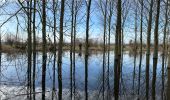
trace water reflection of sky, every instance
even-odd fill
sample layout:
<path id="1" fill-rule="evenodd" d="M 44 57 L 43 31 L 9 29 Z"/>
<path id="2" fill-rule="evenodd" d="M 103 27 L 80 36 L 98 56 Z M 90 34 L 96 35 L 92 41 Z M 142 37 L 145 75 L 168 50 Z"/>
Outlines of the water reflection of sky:
<path id="1" fill-rule="evenodd" d="M 22 85 L 26 84 L 27 72 L 27 56 L 28 55 L 19 53 L 17 54 L 7 54 L 3 53 L 2 56 L 1 78 L 1 82 L 2 84 L 15 85 Z M 88 84 L 89 90 L 93 90 L 100 89 L 102 85 L 102 75 L 103 71 L 102 62 L 102 57 L 103 57 L 102 53 L 94 53 L 96 54 L 92 54 L 89 56 L 88 79 Z M 131 87 L 133 82 L 134 61 L 134 56 L 129 54 L 128 52 L 125 52 L 123 56 L 123 68 L 122 79 L 123 79 L 122 83 L 123 85 Z M 84 56 L 85 55 L 79 56 L 78 52 L 77 54 L 76 52 L 76 60 L 75 65 L 76 63 L 75 73 L 76 81 L 75 79 L 76 89 L 78 89 L 83 90 L 85 82 L 84 83 L 85 77 Z M 68 52 L 64 52 L 63 57 L 62 76 L 63 74 L 63 88 L 65 88 L 69 89 L 70 87 L 70 53 Z M 46 79 L 46 83 L 47 87 L 51 88 L 52 87 L 53 63 L 54 56 L 52 53 L 48 53 L 47 68 Z M 37 53 L 37 57 L 36 80 L 36 86 L 39 87 L 41 86 L 41 75 L 42 75 L 41 71 L 42 57 L 41 53 Z M 114 76 L 113 72 L 114 58 L 114 52 L 111 52 L 110 59 L 110 83 L 112 88 L 113 86 L 113 80 Z M 158 81 L 159 80 L 161 80 L 161 66 L 162 68 L 161 57 L 159 53 L 158 63 L 157 78 L 157 86 L 161 84 L 161 81 Z M 145 63 L 146 59 L 144 53 L 142 60 L 142 72 L 141 83 L 145 83 Z M 136 63 L 135 84 L 137 85 L 138 78 L 139 56 L 137 56 Z M 150 64 L 150 80 L 152 77 L 152 65 L 153 61 L 152 59 L 152 55 L 151 53 Z M 57 67 L 56 68 L 56 87 L 58 87 L 57 76 Z M 104 75 L 107 75 L 107 56 L 106 59 L 106 65 L 105 69 L 106 74 Z M 57 62 L 56 64 L 56 66 L 57 66 Z M 57 57 L 56 60 L 57 61 Z"/>

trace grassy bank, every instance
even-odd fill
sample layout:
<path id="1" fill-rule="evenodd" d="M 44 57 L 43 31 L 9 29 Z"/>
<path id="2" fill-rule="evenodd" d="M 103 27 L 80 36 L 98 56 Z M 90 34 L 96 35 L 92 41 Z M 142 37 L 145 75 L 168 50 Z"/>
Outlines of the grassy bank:
<path id="1" fill-rule="evenodd" d="M 22 52 L 27 51 L 27 47 L 24 47 L 12 45 L 7 45 L 3 44 L 2 47 L 2 52 L 10 52 L 8 53 L 12 52 L 10 53 L 15 52 Z M 103 51 L 103 47 L 101 46 L 90 46 L 89 49 L 89 51 Z M 84 51 L 85 49 L 84 45 L 83 47 L 82 45 L 81 50 L 80 47 L 78 46 L 76 46 L 75 49 L 76 52 L 82 50 L 80 51 Z M 54 46 L 47 46 L 47 50 L 48 52 L 52 52 L 54 50 Z M 42 51 L 42 47 L 43 46 L 40 45 L 36 46 L 36 51 Z M 63 50 L 70 50 L 70 45 L 64 45 L 63 48 Z M 112 50 L 114 50 L 114 46 L 112 44 L 111 49 Z M 58 46 L 56 46 L 56 47 L 58 51 Z"/>
<path id="2" fill-rule="evenodd" d="M 25 52 L 27 51 L 27 47 L 25 46 L 21 46 L 9 45 L 3 44 L 2 47 L 2 52 L 6 53 L 21 52 Z M 103 51 L 103 46 L 101 45 L 94 45 L 89 47 L 89 51 Z M 131 52 L 135 51 L 132 49 L 134 48 L 128 45 L 125 45 L 123 50 L 126 51 L 133 51 Z M 85 49 L 85 48 L 86 47 L 82 46 L 80 51 L 80 47 L 78 45 L 75 47 L 75 51 L 77 52 L 86 50 Z M 47 47 L 47 51 L 50 52 L 52 52 L 54 50 L 54 46 L 52 46 L 48 45 Z M 70 45 L 66 44 L 68 45 L 64 45 L 63 48 L 63 50 L 68 50 L 66 51 L 70 50 Z M 37 45 L 36 47 L 36 51 L 40 51 L 40 52 L 42 51 L 42 47 L 41 45 Z M 110 48 L 110 51 L 113 51 L 114 49 L 114 44 L 112 44 Z M 146 51 L 146 49 L 147 48 L 143 47 L 143 51 Z M 140 51 L 139 48 L 137 49 L 138 53 Z M 151 51 L 153 51 L 153 47 L 151 47 Z M 160 51 L 163 49 L 160 47 L 159 50 Z M 56 46 L 56 47 L 58 51 L 58 46 Z M 106 47 L 107 49 L 107 46 Z"/>

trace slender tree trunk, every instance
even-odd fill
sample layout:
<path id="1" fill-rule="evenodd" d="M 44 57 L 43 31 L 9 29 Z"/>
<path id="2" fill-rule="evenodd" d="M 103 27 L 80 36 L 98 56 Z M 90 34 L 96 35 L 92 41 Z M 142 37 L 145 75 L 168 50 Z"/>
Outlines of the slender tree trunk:
<path id="1" fill-rule="evenodd" d="M 137 48 L 137 6 L 136 4 L 135 17 L 135 37 L 134 50 L 134 65 L 133 78 L 133 96 L 135 93 L 135 84 L 136 70 L 136 62 Z"/>
<path id="2" fill-rule="evenodd" d="M 28 27 L 27 25 L 28 40 L 27 43 L 28 41 L 28 50 L 27 48 L 28 56 L 28 60 L 27 64 L 28 62 L 28 67 L 27 71 L 28 75 L 27 78 L 28 76 L 28 85 L 27 83 L 28 91 L 28 97 L 27 95 L 28 99 L 31 99 L 31 73 L 32 59 L 32 40 L 31 25 L 31 19 L 32 15 L 30 7 L 31 9 L 32 5 L 32 1 L 28 1 L 27 4 L 27 8 L 28 6 L 27 11 L 27 16 L 28 20 L 27 23 Z"/>
<path id="3" fill-rule="evenodd" d="M 121 60 L 120 62 L 121 58 L 121 0 L 118 0 L 117 5 L 117 23 L 116 28 L 115 43 L 115 51 L 114 66 L 114 94 L 115 100 L 118 100 L 119 98 L 119 90 L 120 76 L 120 72 L 121 62 L 120 64 Z"/>
<path id="4" fill-rule="evenodd" d="M 1 36 L 2 32 L 1 34 L 1 28 L 0 31 L 0 56 L 1 58 L 2 48 Z M 0 58 L 0 62 L 1 64 L 1 60 Z"/>
<path id="5" fill-rule="evenodd" d="M 31 62 L 30 66 L 31 64 L 29 71 L 29 78 L 30 82 L 29 80 L 30 88 L 30 100 L 32 99 L 32 84 L 31 86 L 32 82 L 32 77 L 31 79 L 32 75 L 31 77 L 32 69 L 32 8 L 31 10 L 32 6 L 32 0 L 30 0 L 30 10 L 29 8 L 30 16 L 29 14 L 30 22 L 30 28 L 29 26 L 30 30 L 30 32 L 29 39 L 30 37 L 29 43 L 30 41 L 30 45 L 31 49 L 30 47 L 31 51 L 30 52 L 31 56 L 30 61 L 31 59 L 30 63 Z"/>
<path id="6" fill-rule="evenodd" d="M 142 51 L 143 43 L 142 39 L 143 37 L 143 33 L 142 35 L 143 31 L 143 0 L 141 0 L 141 15 L 140 28 L 140 56 L 139 67 L 138 80 L 138 100 L 140 99 L 140 88 L 141 82 L 140 84 L 141 76 L 141 71 L 142 59 L 142 55 L 143 49 Z"/>
<path id="7" fill-rule="evenodd" d="M 1 34 L 1 27 L 0 29 L 0 82 L 1 80 L 1 64 L 2 52 L 2 47 L 1 36 L 2 32 Z M 0 83 L 0 85 L 1 85 L 1 84 Z"/>
<path id="8" fill-rule="evenodd" d="M 30 20 L 29 17 L 29 2 L 27 2 L 27 8 L 28 6 L 27 11 L 27 32 L 28 36 L 27 43 L 27 50 L 28 56 L 27 60 L 28 58 L 27 66 L 28 64 L 27 71 L 27 99 L 29 99 L 29 75 L 30 61 L 31 61 L 30 58 L 30 52 L 29 48 L 30 50 L 30 45 L 28 41 L 30 41 L 29 38 L 30 31 L 29 28 L 30 30 L 29 26 L 30 27 L 29 23 L 30 25 L 29 20 Z"/>
<path id="9" fill-rule="evenodd" d="M 59 40 L 58 55 L 58 86 L 59 90 L 58 95 L 59 100 L 62 100 L 62 56 L 63 50 L 62 52 L 63 44 L 63 29 L 64 15 L 65 1 L 66 0 L 62 0 L 61 2 L 61 6 L 60 21 L 60 29 Z"/>
<path id="10" fill-rule="evenodd" d="M 149 98 L 149 74 L 150 60 L 150 43 L 151 39 L 150 41 L 151 37 L 151 33 L 152 21 L 152 14 L 153 4 L 153 0 L 151 0 L 150 7 L 149 15 L 149 19 L 147 31 L 147 44 L 146 59 L 146 93 L 145 97 L 146 95 L 146 100 L 150 99 Z"/>
<path id="11" fill-rule="evenodd" d="M 106 1 L 104 15 L 104 33 L 103 38 L 104 42 L 103 40 L 104 44 L 103 42 L 103 49 L 104 47 L 103 52 L 103 91 L 102 96 L 103 94 L 103 100 L 104 100 L 105 84 L 105 61 L 106 57 L 105 59 L 106 49 L 106 30 L 107 26 L 106 28 L 107 21 L 106 23 L 107 19 L 106 20 L 107 16 L 107 0 Z"/>
<path id="12" fill-rule="evenodd" d="M 36 68 L 36 30 L 35 25 L 36 11 L 36 0 L 34 0 L 34 6 L 33 19 L 33 100 L 35 100 L 35 82 Z"/>
<path id="13" fill-rule="evenodd" d="M 56 91 L 56 86 L 55 88 L 56 82 L 55 77 L 56 79 L 55 75 L 56 76 L 55 70 L 56 66 L 56 52 L 54 52 L 53 66 L 53 82 L 52 86 L 53 84 L 52 89 L 52 100 L 56 100 L 54 98 Z"/>
<path id="14" fill-rule="evenodd" d="M 74 79 L 73 83 L 74 91 L 73 89 L 74 95 L 74 100 L 76 96 L 76 85 L 75 72 L 75 56 L 76 42 L 76 31 L 77 17 L 77 2 L 79 1 L 76 0 L 75 2 L 75 6 L 74 19 L 74 23 L 73 30 L 74 28 L 73 42 L 74 42 L 73 49 L 73 81 Z"/>
<path id="15" fill-rule="evenodd" d="M 56 89 L 55 84 L 56 86 L 56 79 L 55 81 L 56 76 L 55 78 L 56 74 L 55 70 L 56 68 L 56 52 L 54 52 L 53 65 L 53 75 L 52 88 L 52 100 L 55 100 Z"/>
<path id="16" fill-rule="evenodd" d="M 1 34 L 1 27 L 0 29 L 0 53 L 2 53 L 2 47 L 1 36 L 2 32 Z"/>
<path id="17" fill-rule="evenodd" d="M 57 46 L 56 41 L 56 11 L 58 3 L 58 0 L 56 1 L 57 0 L 53 0 L 53 12 L 54 26 L 53 34 L 54 38 L 53 37 L 54 45 L 54 52 L 53 50 L 54 54 L 53 69 L 53 82 L 52 95 L 52 100 L 54 100 L 55 93 L 56 89 L 55 84 L 56 84 L 55 77 L 56 79 L 55 75 L 56 76 L 55 70 L 56 66 L 56 44 Z"/>
<path id="18" fill-rule="evenodd" d="M 111 99 L 110 94 L 110 77 L 109 79 L 110 75 L 110 41 L 111 29 L 112 15 L 112 2 L 111 0 L 109 4 L 110 6 L 109 12 L 110 12 L 108 23 L 108 33 L 109 31 L 108 40 L 108 65 L 107 72 L 107 76 L 108 80 L 107 78 L 107 85 L 108 87 L 107 92 L 108 90 L 107 95 L 107 100 L 110 100 Z"/>
<path id="19" fill-rule="evenodd" d="M 165 59 L 166 45 L 166 33 L 168 21 L 168 0 L 167 1 L 166 7 L 165 10 L 166 8 L 165 16 L 165 20 L 164 33 L 163 42 L 163 46 L 162 59 L 162 88 L 161 95 L 161 99 L 164 100 L 164 85 L 165 77 L 164 79 L 165 75 L 164 74 L 165 70 L 164 72 L 165 64 Z"/>
<path id="20" fill-rule="evenodd" d="M 170 100 L 170 94 L 169 96 L 170 92 L 170 51 L 168 50 L 169 51 L 168 56 L 168 64 L 167 68 L 168 72 L 168 76 L 166 77 L 168 77 L 167 86 L 167 90 L 166 94 L 167 96 L 166 100 Z"/>
<path id="21" fill-rule="evenodd" d="M 17 16 L 16 17 L 17 21 L 16 30 L 16 35 L 15 39 L 16 41 L 15 42 L 17 46 L 18 37 L 19 25 L 19 21 L 17 20 L 19 20 Z"/>
<path id="22" fill-rule="evenodd" d="M 42 3 L 42 33 L 43 45 L 42 49 L 43 47 L 43 51 L 42 60 L 43 58 L 42 63 L 43 63 L 42 68 L 42 100 L 45 100 L 45 94 L 46 88 L 45 90 L 46 86 L 46 81 L 45 83 L 46 77 L 46 64 L 47 56 L 46 51 L 47 53 L 46 48 L 47 48 L 46 41 L 46 0 L 43 0 Z"/>
<path id="23" fill-rule="evenodd" d="M 88 2 L 87 5 L 87 10 L 86 14 L 87 12 L 86 25 L 86 36 L 85 51 L 85 100 L 88 100 L 88 63 L 89 49 L 89 30 L 90 16 L 91 2 L 91 0 L 88 0 L 90 1 L 86 1 Z"/>
<path id="24" fill-rule="evenodd" d="M 123 67 L 123 62 L 124 58 L 123 60 L 124 56 L 123 54 L 124 50 L 124 34 L 123 36 L 124 32 L 123 26 L 122 24 L 121 34 L 122 34 L 121 38 L 122 40 L 121 45 L 122 43 L 121 52 L 122 53 L 121 58 L 120 71 L 120 94 L 122 94 L 122 90 L 121 92 L 123 86 L 121 85 L 123 82 L 123 76 L 122 78 L 123 73 L 122 69 Z"/>
<path id="25" fill-rule="evenodd" d="M 72 76 L 73 73 L 72 68 L 73 70 L 72 66 L 73 68 L 73 58 L 72 60 L 73 56 L 73 36 L 74 28 L 73 30 L 74 24 L 74 0 L 72 0 L 72 4 L 71 13 L 72 18 L 71 19 L 71 39 L 70 52 L 70 94 L 71 100 L 72 100 L 72 95 L 73 91 L 72 87 L 73 85 L 72 81 L 73 77 L 72 79 L 73 74 Z"/>
<path id="26" fill-rule="evenodd" d="M 0 30 L 0 82 L 2 78 L 2 61 L 1 63 L 2 55 L 2 42 L 1 38 L 2 34 L 1 31 L 1 27 Z M 1 82 L 0 84 L 1 86 Z"/>
<path id="27" fill-rule="evenodd" d="M 156 95 L 155 91 L 156 85 L 156 75 L 157 67 L 158 53 L 158 37 L 159 23 L 160 9 L 160 0 L 157 0 L 157 13 L 155 23 L 154 38 L 154 47 L 153 62 L 153 71 L 152 86 L 152 100 L 156 100 Z"/>

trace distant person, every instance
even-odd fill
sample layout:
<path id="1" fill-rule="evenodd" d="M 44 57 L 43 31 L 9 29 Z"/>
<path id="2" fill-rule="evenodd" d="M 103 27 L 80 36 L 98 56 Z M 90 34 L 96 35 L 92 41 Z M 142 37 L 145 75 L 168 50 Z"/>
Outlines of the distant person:
<path id="1" fill-rule="evenodd" d="M 82 43 L 80 43 L 79 46 L 79 50 L 82 51 Z"/>
<path id="2" fill-rule="evenodd" d="M 80 50 L 79 55 L 80 58 L 82 56 L 82 52 Z"/>

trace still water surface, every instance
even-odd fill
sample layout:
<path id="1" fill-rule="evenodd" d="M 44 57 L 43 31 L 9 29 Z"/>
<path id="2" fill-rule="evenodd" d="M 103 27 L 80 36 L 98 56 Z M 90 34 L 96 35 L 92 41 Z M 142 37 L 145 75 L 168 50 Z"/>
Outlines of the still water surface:
<path id="1" fill-rule="evenodd" d="M 14 86 L 26 86 L 27 80 L 27 54 L 23 53 L 18 53 L 12 54 L 2 53 L 1 67 L 0 71 L 0 82 L 1 86 L 5 86 L 9 87 Z M 123 62 L 121 83 L 120 88 L 121 86 L 120 94 L 123 95 L 131 95 L 135 93 L 134 95 L 137 95 L 138 84 L 139 62 L 139 55 L 137 55 L 136 62 L 135 71 L 134 68 L 134 55 L 129 53 L 130 52 L 124 52 L 123 57 Z M 102 91 L 103 81 L 102 74 L 103 76 L 103 67 L 102 63 L 103 59 L 103 55 L 102 52 L 94 52 L 96 53 L 91 53 L 88 60 L 89 64 L 88 65 L 88 91 L 94 91 L 100 95 Z M 76 53 L 75 70 L 75 80 L 73 80 L 75 83 L 75 87 L 76 91 L 84 91 L 85 79 L 84 54 L 82 54 Z M 63 78 L 62 83 L 63 81 L 63 90 L 69 90 L 70 88 L 70 52 L 65 51 L 63 54 L 62 76 Z M 107 57 L 106 55 L 105 77 L 105 91 L 107 91 L 108 85 L 109 82 L 110 89 L 110 93 L 113 94 L 114 72 L 113 73 L 114 61 L 114 52 L 111 52 L 110 57 L 110 66 L 107 65 Z M 46 77 L 46 85 L 49 90 L 52 88 L 53 72 L 53 66 L 54 54 L 52 53 L 48 53 Z M 162 84 L 162 71 L 161 73 L 162 65 L 162 61 L 161 53 L 159 53 L 157 72 L 156 91 L 158 96 L 159 95 L 161 94 Z M 36 79 L 35 81 L 37 89 L 41 87 L 41 75 L 42 57 L 42 53 L 38 52 L 37 54 L 36 73 Z M 145 94 L 145 66 L 146 58 L 144 53 L 142 59 L 141 77 L 140 94 L 144 96 Z M 150 86 L 151 88 L 152 76 L 152 64 L 153 62 L 152 57 L 153 55 L 151 53 L 150 62 Z M 57 70 L 57 64 L 56 67 L 56 88 L 58 87 Z M 165 80 L 166 78 L 166 71 L 165 73 Z M 166 79 L 165 81 L 165 87 L 166 85 Z M 109 66 L 109 71 L 108 69 Z"/>

